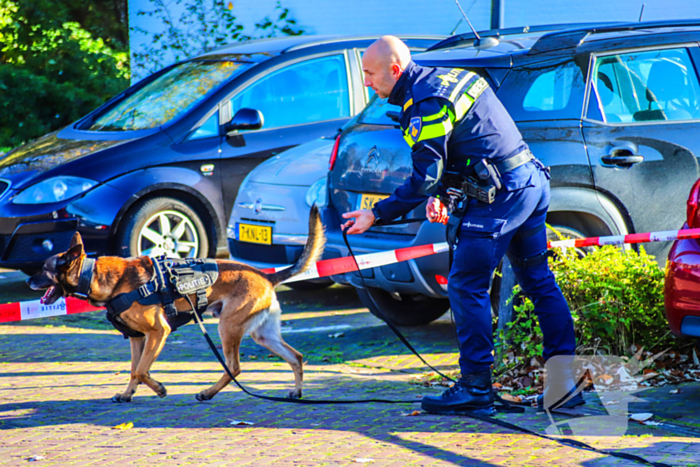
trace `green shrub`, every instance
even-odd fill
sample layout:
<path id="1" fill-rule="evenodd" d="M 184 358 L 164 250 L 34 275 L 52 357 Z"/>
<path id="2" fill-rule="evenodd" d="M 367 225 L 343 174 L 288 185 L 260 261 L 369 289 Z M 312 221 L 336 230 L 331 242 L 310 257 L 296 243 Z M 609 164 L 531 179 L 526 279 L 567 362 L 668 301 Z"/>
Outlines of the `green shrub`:
<path id="1" fill-rule="evenodd" d="M 593 351 L 617 355 L 627 355 L 632 344 L 650 349 L 666 348 L 673 344 L 664 311 L 664 273 L 659 267 L 654 257 L 647 254 L 641 245 L 638 252 L 631 250 L 625 251 L 615 246 L 605 246 L 594 250 L 582 258 L 578 258 L 573 248 L 559 253 L 555 259 L 550 259 L 550 266 L 571 310 L 575 325 L 578 351 L 588 353 Z M 531 301 L 526 298 L 514 307 L 513 320 L 498 341 L 507 342 L 514 346 L 516 355 L 529 358 L 542 354 L 542 338 Z M 520 292 L 517 286 L 515 292 Z"/>

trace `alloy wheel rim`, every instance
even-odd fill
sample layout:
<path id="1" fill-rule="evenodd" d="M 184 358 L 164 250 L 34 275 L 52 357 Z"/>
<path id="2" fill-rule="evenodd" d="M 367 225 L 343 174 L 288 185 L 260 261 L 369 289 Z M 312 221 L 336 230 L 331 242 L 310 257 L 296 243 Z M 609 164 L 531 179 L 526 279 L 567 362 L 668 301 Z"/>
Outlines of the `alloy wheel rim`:
<path id="1" fill-rule="evenodd" d="M 153 257 L 164 255 L 171 258 L 187 258 L 197 257 L 199 250 L 199 240 L 196 229 L 193 223 L 186 215 L 177 211 L 168 210 L 156 213 L 145 222 L 138 235 L 138 255 L 143 255 Z"/>

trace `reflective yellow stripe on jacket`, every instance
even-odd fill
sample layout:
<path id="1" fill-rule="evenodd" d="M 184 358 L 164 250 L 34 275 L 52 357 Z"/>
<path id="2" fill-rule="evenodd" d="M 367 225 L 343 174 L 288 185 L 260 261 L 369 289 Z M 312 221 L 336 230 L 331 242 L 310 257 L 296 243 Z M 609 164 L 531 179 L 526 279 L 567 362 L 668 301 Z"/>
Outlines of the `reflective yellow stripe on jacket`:
<path id="1" fill-rule="evenodd" d="M 489 85 L 483 78 L 476 79 L 464 92 L 462 89 L 465 83 L 475 75 L 470 71 L 458 84 L 448 99 L 453 103 L 455 111 L 454 112 L 446 105 L 442 107 L 440 111 L 434 114 L 421 117 L 422 127 L 417 140 L 414 140 L 410 133 L 411 127 L 407 128 L 404 132 L 404 138 L 411 148 L 416 143 L 424 140 L 446 136 L 453 128 L 454 123 L 460 121 L 466 114 L 476 100 Z M 409 105 L 405 105 L 404 110 L 412 104 L 412 99 Z"/>

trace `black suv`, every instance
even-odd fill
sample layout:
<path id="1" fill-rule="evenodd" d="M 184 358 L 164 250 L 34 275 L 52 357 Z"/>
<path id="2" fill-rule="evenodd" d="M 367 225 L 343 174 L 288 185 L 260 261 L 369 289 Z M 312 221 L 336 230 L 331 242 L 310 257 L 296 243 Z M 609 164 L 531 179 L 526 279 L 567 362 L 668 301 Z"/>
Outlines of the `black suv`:
<path id="1" fill-rule="evenodd" d="M 513 117 L 534 154 L 551 169 L 552 198 L 547 223 L 572 236 L 600 236 L 675 229 L 685 220 L 683 201 L 694 182 L 700 177 L 700 137 L 700 81 L 698 77 L 700 21 L 668 21 L 583 26 L 543 33 L 536 28 L 485 32 L 477 45 L 473 34 L 454 36 L 413 58 L 419 65 L 464 68 L 478 72 L 487 79 Z M 393 192 L 412 172 L 410 152 L 391 113 L 401 110 L 375 97 L 352 125 L 341 134 L 337 159 L 329 175 L 329 206 L 322 212 L 328 231 L 328 248 L 345 257 L 348 253 L 339 230 L 341 213 L 368 206 Z M 446 253 L 378 268 L 364 273 L 369 289 L 358 289 L 361 299 L 372 310 L 378 307 L 398 324 L 428 323 L 448 309 L 446 286 L 448 274 Z M 426 223 L 372 228 L 363 235 L 350 237 L 355 254 L 444 241 L 444 226 Z M 668 246 L 660 242 L 646 247 L 650 253 L 664 259 Z M 337 282 L 361 285 L 356 272 L 334 277 Z M 425 217 L 425 205 L 418 206 L 408 217 Z"/>
<path id="2" fill-rule="evenodd" d="M 0 267 L 19 268 L 28 273 L 40 266 L 49 255 L 66 250 L 74 231 L 81 231 L 89 256 L 106 254 L 187 257 L 229 257 L 225 228 L 241 181 L 260 162 L 286 149 L 323 136 L 334 136 L 340 127 L 365 107 L 367 98 L 359 64 L 359 53 L 377 37 L 336 37 L 302 36 L 254 41 L 227 46 L 166 68 L 139 82 L 77 122 L 12 151 L 0 158 Z M 407 44 L 420 51 L 444 38 L 408 37 Z"/>

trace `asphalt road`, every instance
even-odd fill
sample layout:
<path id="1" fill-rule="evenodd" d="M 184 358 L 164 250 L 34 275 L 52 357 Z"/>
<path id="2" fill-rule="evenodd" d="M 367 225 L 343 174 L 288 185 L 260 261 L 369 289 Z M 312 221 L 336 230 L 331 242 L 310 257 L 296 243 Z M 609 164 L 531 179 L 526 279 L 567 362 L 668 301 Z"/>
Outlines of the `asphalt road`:
<path id="1" fill-rule="evenodd" d="M 0 325 L 0 465 L 23 465 L 33 460 L 45 465 L 68 466 L 150 465 L 327 466 L 366 464 L 377 466 L 516 465 L 520 466 L 559 465 L 597 466 L 642 464 L 562 444 L 462 416 L 439 416 L 421 413 L 418 404 L 299 405 L 270 402 L 249 397 L 231 385 L 210 402 L 196 402 L 194 395 L 218 379 L 221 370 L 195 325 L 188 325 L 171 335 L 151 374 L 168 388 L 168 397 L 160 399 L 142 385 L 130 404 L 113 404 L 109 399 L 128 384 L 129 345 L 105 320 L 102 313 L 84 314 Z M 338 286 L 318 292 L 297 292 L 280 286 L 277 294 L 283 308 L 283 337 L 306 357 L 304 396 L 312 399 L 387 398 L 419 401 L 422 395 L 439 393 L 445 388 L 415 385 L 416 377 L 426 371 L 381 322 L 364 310 L 352 289 Z M 700 465 L 700 385 L 685 384 L 679 394 L 670 395 L 668 387 L 648 390 L 627 406 L 622 418 L 588 394 L 586 409 L 551 418 L 528 408 L 524 414 L 498 414 L 498 418 L 542 433 L 555 432 L 559 438 L 573 438 L 601 449 L 639 455 L 649 460 L 674 465 Z M 264 395 L 284 396 L 292 386 L 293 374 L 287 365 L 245 337 L 241 351 L 243 372 L 239 381 Z M 448 315 L 428 326 L 405 329 L 407 337 L 432 364 L 443 370 L 455 370 L 457 359 L 453 326 Z M 22 273 L 0 270 L 0 303 L 38 297 L 26 288 Z M 655 425 L 642 425 L 627 421 L 627 413 L 653 412 Z M 218 342 L 215 318 L 205 320 L 209 332 Z M 561 431 L 554 429 L 553 422 L 568 425 Z M 595 430 L 580 428 L 582 420 Z"/>

